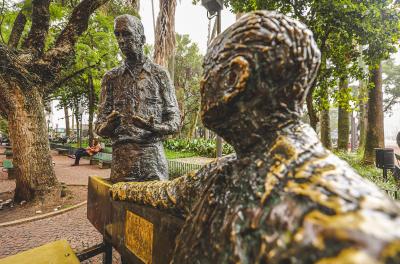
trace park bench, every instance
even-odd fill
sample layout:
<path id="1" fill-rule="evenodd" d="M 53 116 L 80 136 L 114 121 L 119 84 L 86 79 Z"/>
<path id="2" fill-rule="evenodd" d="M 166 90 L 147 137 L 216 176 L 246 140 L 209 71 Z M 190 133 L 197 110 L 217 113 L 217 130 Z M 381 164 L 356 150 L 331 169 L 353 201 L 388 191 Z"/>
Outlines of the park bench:
<path id="1" fill-rule="evenodd" d="M 93 156 L 97 156 L 96 159 L 98 160 L 98 164 L 99 168 L 104 169 L 110 168 L 111 167 L 112 159 L 112 154 L 108 153 L 100 152 Z"/>
<path id="2" fill-rule="evenodd" d="M 3 172 L 7 172 L 8 176 L 8 179 L 15 179 L 15 169 L 13 165 L 12 160 L 11 160 L 5 159 L 7 160 L 3 160 L 2 167 L 3 167 L 2 170 Z"/>
<path id="3" fill-rule="evenodd" d="M 57 151 L 59 155 L 68 155 L 69 151 L 69 149 L 61 148 L 56 148 L 55 150 Z"/>

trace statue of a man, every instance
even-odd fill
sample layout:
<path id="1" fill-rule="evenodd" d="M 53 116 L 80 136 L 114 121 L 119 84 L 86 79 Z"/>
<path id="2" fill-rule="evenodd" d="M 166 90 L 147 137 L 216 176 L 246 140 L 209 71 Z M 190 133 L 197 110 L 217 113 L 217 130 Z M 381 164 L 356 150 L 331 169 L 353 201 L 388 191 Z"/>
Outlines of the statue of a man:
<path id="1" fill-rule="evenodd" d="M 323 147 L 316 134 L 309 125 L 302 123 L 300 116 L 305 97 L 316 76 L 320 60 L 320 52 L 309 30 L 302 23 L 275 12 L 257 11 L 244 16 L 216 38 L 209 47 L 204 63 L 204 73 L 201 90 L 203 123 L 233 145 L 238 156 L 220 159 L 193 174 L 188 174 L 171 181 L 127 183 L 114 184 L 111 189 L 113 199 L 133 202 L 167 210 L 185 219 L 185 223 L 177 238 L 172 263 L 328 263 L 400 263 L 400 206 L 388 197 L 373 184 L 357 175 L 349 166 Z"/>
<path id="2" fill-rule="evenodd" d="M 119 47 L 126 59 L 122 65 L 106 73 L 103 78 L 102 83 L 100 103 L 96 125 L 96 133 L 104 137 L 112 138 L 113 156 L 111 178 L 112 182 L 127 181 L 163 180 L 168 179 L 167 164 L 162 144 L 163 137 L 176 132 L 179 126 L 179 112 L 174 89 L 168 74 L 164 68 L 151 62 L 143 53 L 143 47 L 145 43 L 145 38 L 143 26 L 139 19 L 130 15 L 123 15 L 116 18 L 114 28 Z"/>

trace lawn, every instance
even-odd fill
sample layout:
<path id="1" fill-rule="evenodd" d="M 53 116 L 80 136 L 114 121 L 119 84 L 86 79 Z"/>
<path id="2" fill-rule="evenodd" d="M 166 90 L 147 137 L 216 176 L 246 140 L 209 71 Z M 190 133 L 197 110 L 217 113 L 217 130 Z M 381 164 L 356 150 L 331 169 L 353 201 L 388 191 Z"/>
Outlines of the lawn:
<path id="1" fill-rule="evenodd" d="M 165 152 L 167 159 L 170 159 L 185 158 L 197 156 L 197 154 L 193 152 L 178 152 L 166 149 L 165 148 Z"/>
<path id="2" fill-rule="evenodd" d="M 362 163 L 362 155 L 359 153 L 334 152 L 338 157 L 348 162 L 350 166 L 354 168 L 361 176 L 373 182 L 381 188 L 389 190 L 397 190 L 395 181 L 390 172 L 388 173 L 388 177 L 387 181 L 384 181 L 383 174 L 382 170 L 377 168 L 373 165 L 366 165 Z"/>

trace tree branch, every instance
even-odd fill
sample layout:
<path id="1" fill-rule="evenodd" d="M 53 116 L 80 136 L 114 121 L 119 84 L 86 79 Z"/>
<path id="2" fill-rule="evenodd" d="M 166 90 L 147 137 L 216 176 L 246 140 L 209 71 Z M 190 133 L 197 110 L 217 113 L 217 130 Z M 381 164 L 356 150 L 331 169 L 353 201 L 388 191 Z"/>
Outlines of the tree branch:
<path id="1" fill-rule="evenodd" d="M 12 30 L 9 38 L 8 45 L 11 48 L 17 49 L 19 42 L 26 24 L 27 20 L 26 16 L 24 14 L 22 9 L 21 9 L 16 18 L 14 22 Z"/>
<path id="2" fill-rule="evenodd" d="M 68 23 L 64 29 L 60 34 L 57 39 L 54 47 L 45 53 L 43 60 L 49 63 L 53 71 L 58 72 L 61 70 L 60 67 L 63 61 L 73 52 L 74 46 L 79 36 L 81 36 L 83 32 L 85 32 L 88 27 L 89 18 L 92 13 L 99 7 L 110 0 L 83 0 L 73 11 L 69 19 Z"/>
<path id="3" fill-rule="evenodd" d="M 28 88 L 34 85 L 40 81 L 40 78 L 34 73 L 27 70 L 21 63 L 22 59 L 16 56 L 16 54 L 10 50 L 6 45 L 0 44 L 0 77 L 4 79 L 9 80 L 13 79 L 18 80 L 19 84 L 24 88 Z"/>
<path id="4" fill-rule="evenodd" d="M 4 41 L 2 30 L 1 31 L 2 26 L 5 16 L 3 13 L 4 11 L 5 2 L 6 1 L 2 0 L 2 5 L 0 13 L 1 14 L 0 29 L 0 36 L 3 43 L 5 43 L 5 39 Z"/>
<path id="5" fill-rule="evenodd" d="M 46 94 L 49 94 L 55 91 L 55 90 L 66 82 L 75 77 L 83 73 L 87 70 L 93 68 L 97 66 L 101 63 L 101 59 L 108 54 L 103 54 L 100 58 L 96 63 L 83 68 L 78 70 L 71 74 L 63 78 L 52 85 L 47 89 Z"/>
<path id="6" fill-rule="evenodd" d="M 31 49 L 35 51 L 39 56 L 43 51 L 44 47 L 46 38 L 49 28 L 50 14 L 49 12 L 50 0 L 32 0 L 32 25 L 28 36 L 25 40 L 22 47 L 25 49 Z"/>

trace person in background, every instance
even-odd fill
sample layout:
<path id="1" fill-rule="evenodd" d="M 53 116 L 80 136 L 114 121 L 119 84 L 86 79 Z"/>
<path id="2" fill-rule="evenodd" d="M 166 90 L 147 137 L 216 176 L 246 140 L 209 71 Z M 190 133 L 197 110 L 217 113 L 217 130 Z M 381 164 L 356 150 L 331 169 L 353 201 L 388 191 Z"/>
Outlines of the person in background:
<path id="1" fill-rule="evenodd" d="M 86 156 L 92 156 L 96 154 L 102 150 L 101 145 L 98 139 L 94 139 L 93 142 L 92 147 L 82 148 L 80 148 L 76 151 L 74 156 L 71 157 L 75 158 L 75 163 L 70 166 L 78 166 L 79 164 L 80 158 Z"/>

